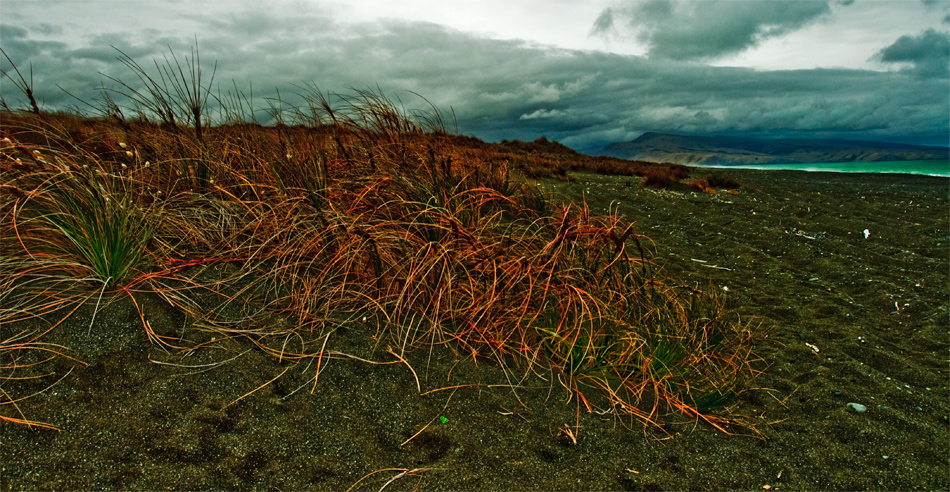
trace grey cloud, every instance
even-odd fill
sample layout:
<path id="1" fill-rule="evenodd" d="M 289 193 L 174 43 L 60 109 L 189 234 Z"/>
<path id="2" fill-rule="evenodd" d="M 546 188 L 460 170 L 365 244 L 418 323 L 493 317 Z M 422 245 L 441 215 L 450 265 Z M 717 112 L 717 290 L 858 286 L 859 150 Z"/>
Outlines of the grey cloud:
<path id="1" fill-rule="evenodd" d="M 52 24 L 48 23 L 39 23 L 32 26 L 31 25 L 31 29 L 36 32 L 43 34 L 62 34 L 63 30 L 62 26 Z"/>
<path id="2" fill-rule="evenodd" d="M 950 24 L 950 4 L 945 0 L 920 0 L 928 9 L 933 10 L 938 10 L 943 12 L 943 16 L 941 22 L 944 24 Z"/>
<path id="3" fill-rule="evenodd" d="M 681 60 L 710 59 L 740 52 L 755 46 L 765 39 L 782 35 L 801 28 L 831 11 L 830 1 L 806 0 L 788 0 L 733 2 L 716 2 L 697 0 L 635 0 L 618 7 L 605 9 L 592 28 L 592 34 L 608 35 L 615 31 L 633 33 L 638 40 L 646 44 L 649 56 Z"/>
<path id="4" fill-rule="evenodd" d="M 950 36 L 932 29 L 928 29 L 917 36 L 902 36 L 891 45 L 878 52 L 873 58 L 886 63 L 909 63 L 913 65 L 913 71 L 919 75 L 945 77 L 950 69 Z"/>
<path id="5" fill-rule="evenodd" d="M 595 148 L 611 141 L 631 140 L 646 131 L 769 136 L 798 135 L 922 141 L 945 144 L 950 118 L 946 76 L 925 78 L 910 73 L 837 70 L 758 71 L 750 69 L 705 66 L 690 62 L 533 46 L 519 41 L 488 39 L 431 24 L 394 21 L 343 25 L 318 14 L 236 14 L 209 19 L 198 41 L 204 68 L 208 70 L 218 61 L 216 81 L 221 92 L 233 90 L 232 82 L 249 94 L 252 85 L 255 106 L 261 108 L 278 95 L 290 105 L 299 104 L 294 86 L 312 82 L 324 90 L 347 92 L 347 88 L 379 87 L 388 95 L 402 99 L 409 108 L 425 108 L 425 102 L 406 91 L 415 91 L 446 110 L 453 107 L 461 132 L 489 140 L 514 139 L 532 140 L 543 135 L 577 148 Z M 134 83 L 134 75 L 114 60 L 113 43 L 146 68 L 170 45 L 179 55 L 188 54 L 194 40 L 191 33 L 160 32 L 111 32 L 83 38 L 82 43 L 69 46 L 24 47 L 15 60 L 34 62 L 37 93 L 46 107 L 57 108 L 72 101 L 57 89 L 57 84 L 84 98 L 95 99 L 100 83 L 110 84 L 98 71 Z M 20 38 L 42 43 L 39 33 L 13 32 Z M 9 102 L 17 98 L 3 84 L 4 95 Z M 895 49 L 887 57 L 911 57 Z"/>
<path id="6" fill-rule="evenodd" d="M 65 49 L 66 45 L 59 42 L 38 40 L 32 39 L 28 30 L 21 27 L 9 25 L 5 25 L 0 31 L 0 45 L 4 50 L 12 59 L 14 63 L 21 63 L 29 59 L 40 56 L 48 52 Z"/>
<path id="7" fill-rule="evenodd" d="M 613 9 L 608 7 L 603 10 L 595 21 L 590 31 L 590 35 L 596 35 L 598 34 L 603 35 L 609 33 L 614 27 L 614 14 Z"/>
<path id="8" fill-rule="evenodd" d="M 128 33 L 105 33 L 88 37 L 85 46 L 69 50 L 66 53 L 71 60 L 90 60 L 106 65 L 113 65 L 119 55 L 123 53 L 136 60 L 142 60 L 156 56 L 160 57 L 163 50 L 167 51 L 169 47 L 178 48 L 179 40 L 173 38 L 154 36 L 150 36 L 146 42 Z"/>

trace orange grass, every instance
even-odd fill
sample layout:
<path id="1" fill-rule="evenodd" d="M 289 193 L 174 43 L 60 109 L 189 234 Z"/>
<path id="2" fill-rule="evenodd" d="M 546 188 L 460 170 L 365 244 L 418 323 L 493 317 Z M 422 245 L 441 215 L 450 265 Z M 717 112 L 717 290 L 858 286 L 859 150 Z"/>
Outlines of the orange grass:
<path id="1" fill-rule="evenodd" d="M 582 157 L 551 142 L 489 144 L 447 133 L 446 116 L 433 106 L 419 114 L 373 90 L 338 96 L 338 107 L 314 86 L 300 87 L 304 105 L 287 111 L 282 100 L 271 107 L 273 113 L 307 125 L 265 127 L 237 122 L 217 126 L 199 122 L 200 132 L 180 131 L 180 123 L 96 119 L 72 115 L 4 112 L 2 126 L 2 243 L 5 253 L 2 297 L 14 301 L 0 310 L 0 319 L 17 321 L 34 312 L 46 313 L 101 297 L 109 301 L 126 295 L 135 304 L 151 340 L 173 350 L 187 351 L 203 345 L 153 331 L 135 296 L 154 296 L 188 316 L 195 326 L 225 338 L 241 337 L 281 359 L 322 358 L 333 327 L 362 318 L 376 330 L 369 334 L 404 364 L 406 352 L 442 344 L 466 356 L 490 358 L 519 381 L 540 367 L 558 370 L 563 384 L 589 409 L 604 408 L 654 426 L 670 411 L 725 429 L 734 419 L 708 413 L 741 392 L 752 375 L 757 327 L 731 314 L 711 292 L 685 288 L 656 273 L 636 224 L 615 211 L 594 215 L 585 203 L 558 205 L 518 176 L 563 175 L 578 168 L 639 175 L 665 184 L 685 177 L 685 168 Z M 149 233 L 125 276 L 89 282 L 91 265 L 24 203 L 58 204 L 46 184 L 55 175 L 66 179 L 91 173 L 111 183 L 98 192 L 147 218 Z M 229 119 L 245 112 L 243 95 L 230 98 Z"/>

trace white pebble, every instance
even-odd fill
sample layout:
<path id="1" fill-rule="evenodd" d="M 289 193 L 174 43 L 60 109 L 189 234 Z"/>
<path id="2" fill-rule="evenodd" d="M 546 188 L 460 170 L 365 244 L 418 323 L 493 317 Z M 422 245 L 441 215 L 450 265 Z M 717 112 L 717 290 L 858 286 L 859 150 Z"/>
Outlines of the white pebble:
<path id="1" fill-rule="evenodd" d="M 857 413 L 862 413 L 866 411 L 867 407 L 861 404 L 852 402 L 847 404 L 847 407 L 851 408 L 853 410 Z"/>

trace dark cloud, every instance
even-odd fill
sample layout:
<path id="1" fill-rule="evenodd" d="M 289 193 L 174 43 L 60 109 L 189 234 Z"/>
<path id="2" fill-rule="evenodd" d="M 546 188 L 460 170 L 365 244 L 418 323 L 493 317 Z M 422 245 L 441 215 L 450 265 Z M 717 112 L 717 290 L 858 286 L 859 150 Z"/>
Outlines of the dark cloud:
<path id="1" fill-rule="evenodd" d="M 12 25 L 5 25 L 0 31 L 0 44 L 9 57 L 10 56 L 14 63 L 21 64 L 26 61 L 52 51 L 62 50 L 66 48 L 65 44 L 52 41 L 35 40 L 31 38 L 28 30 L 24 28 Z"/>
<path id="2" fill-rule="evenodd" d="M 946 77 L 950 68 L 950 37 L 946 33 L 938 32 L 932 28 L 916 36 L 902 36 L 891 45 L 883 49 L 876 54 L 874 59 L 887 63 L 910 63 L 913 67 L 913 72 L 923 76 Z"/>
<path id="3" fill-rule="evenodd" d="M 592 35 L 606 35 L 629 32 L 648 47 L 648 56 L 680 60 L 695 60 L 710 59 L 740 52 L 755 46 L 764 40 L 797 30 L 830 12 L 830 1 L 807 0 L 731 1 L 718 2 L 698 0 L 635 0 L 618 7 L 605 9 L 592 28 Z"/>
<path id="4" fill-rule="evenodd" d="M 920 77 L 911 72 L 831 69 L 769 71 L 699 65 L 695 62 L 550 48 L 515 40 L 493 40 L 427 23 L 392 21 L 344 25 L 316 12 L 277 12 L 235 13 L 205 20 L 198 40 L 202 64 L 208 74 L 217 60 L 216 89 L 224 93 L 238 85 L 262 109 L 279 95 L 286 104 L 300 104 L 297 86 L 312 82 L 326 92 L 379 86 L 385 93 L 401 99 L 409 109 L 426 107 L 426 103 L 407 91 L 418 92 L 442 108 L 454 110 L 461 132 L 489 140 L 514 139 L 532 140 L 543 135 L 578 148 L 592 149 L 609 142 L 630 140 L 647 131 L 764 136 L 817 136 L 915 141 L 946 144 L 950 102 L 947 77 Z M 56 87 L 60 86 L 89 101 L 97 98 L 99 85 L 115 86 L 101 73 L 133 83 L 138 79 L 115 59 L 114 44 L 150 71 L 170 46 L 179 56 L 190 55 L 194 34 L 133 30 L 91 34 L 71 45 L 44 42 L 40 32 L 4 26 L 3 40 L 17 63 L 33 62 L 37 95 L 48 109 L 76 103 Z M 932 35 L 925 34 L 882 50 L 882 59 L 917 63 L 933 53 L 919 45 L 933 47 Z M 18 96 L 4 83 L 3 96 L 12 103 Z M 663 16 L 662 3 L 652 15 Z M 793 24 L 783 23 L 773 29 L 786 29 Z M 266 120 L 266 111 L 260 110 L 257 117 Z"/>

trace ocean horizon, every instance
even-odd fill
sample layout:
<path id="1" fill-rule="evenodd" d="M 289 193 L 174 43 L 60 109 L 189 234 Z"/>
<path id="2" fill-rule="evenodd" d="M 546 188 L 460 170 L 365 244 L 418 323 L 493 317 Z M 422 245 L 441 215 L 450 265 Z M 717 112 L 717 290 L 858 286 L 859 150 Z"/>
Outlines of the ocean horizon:
<path id="1" fill-rule="evenodd" d="M 815 172 L 858 173 L 910 174 L 943 177 L 950 177 L 950 160 L 908 160 L 906 161 L 857 162 L 781 164 L 764 164 L 760 165 L 744 164 L 735 164 L 703 165 L 691 164 L 692 167 L 724 169 L 786 170 L 791 170 Z"/>

